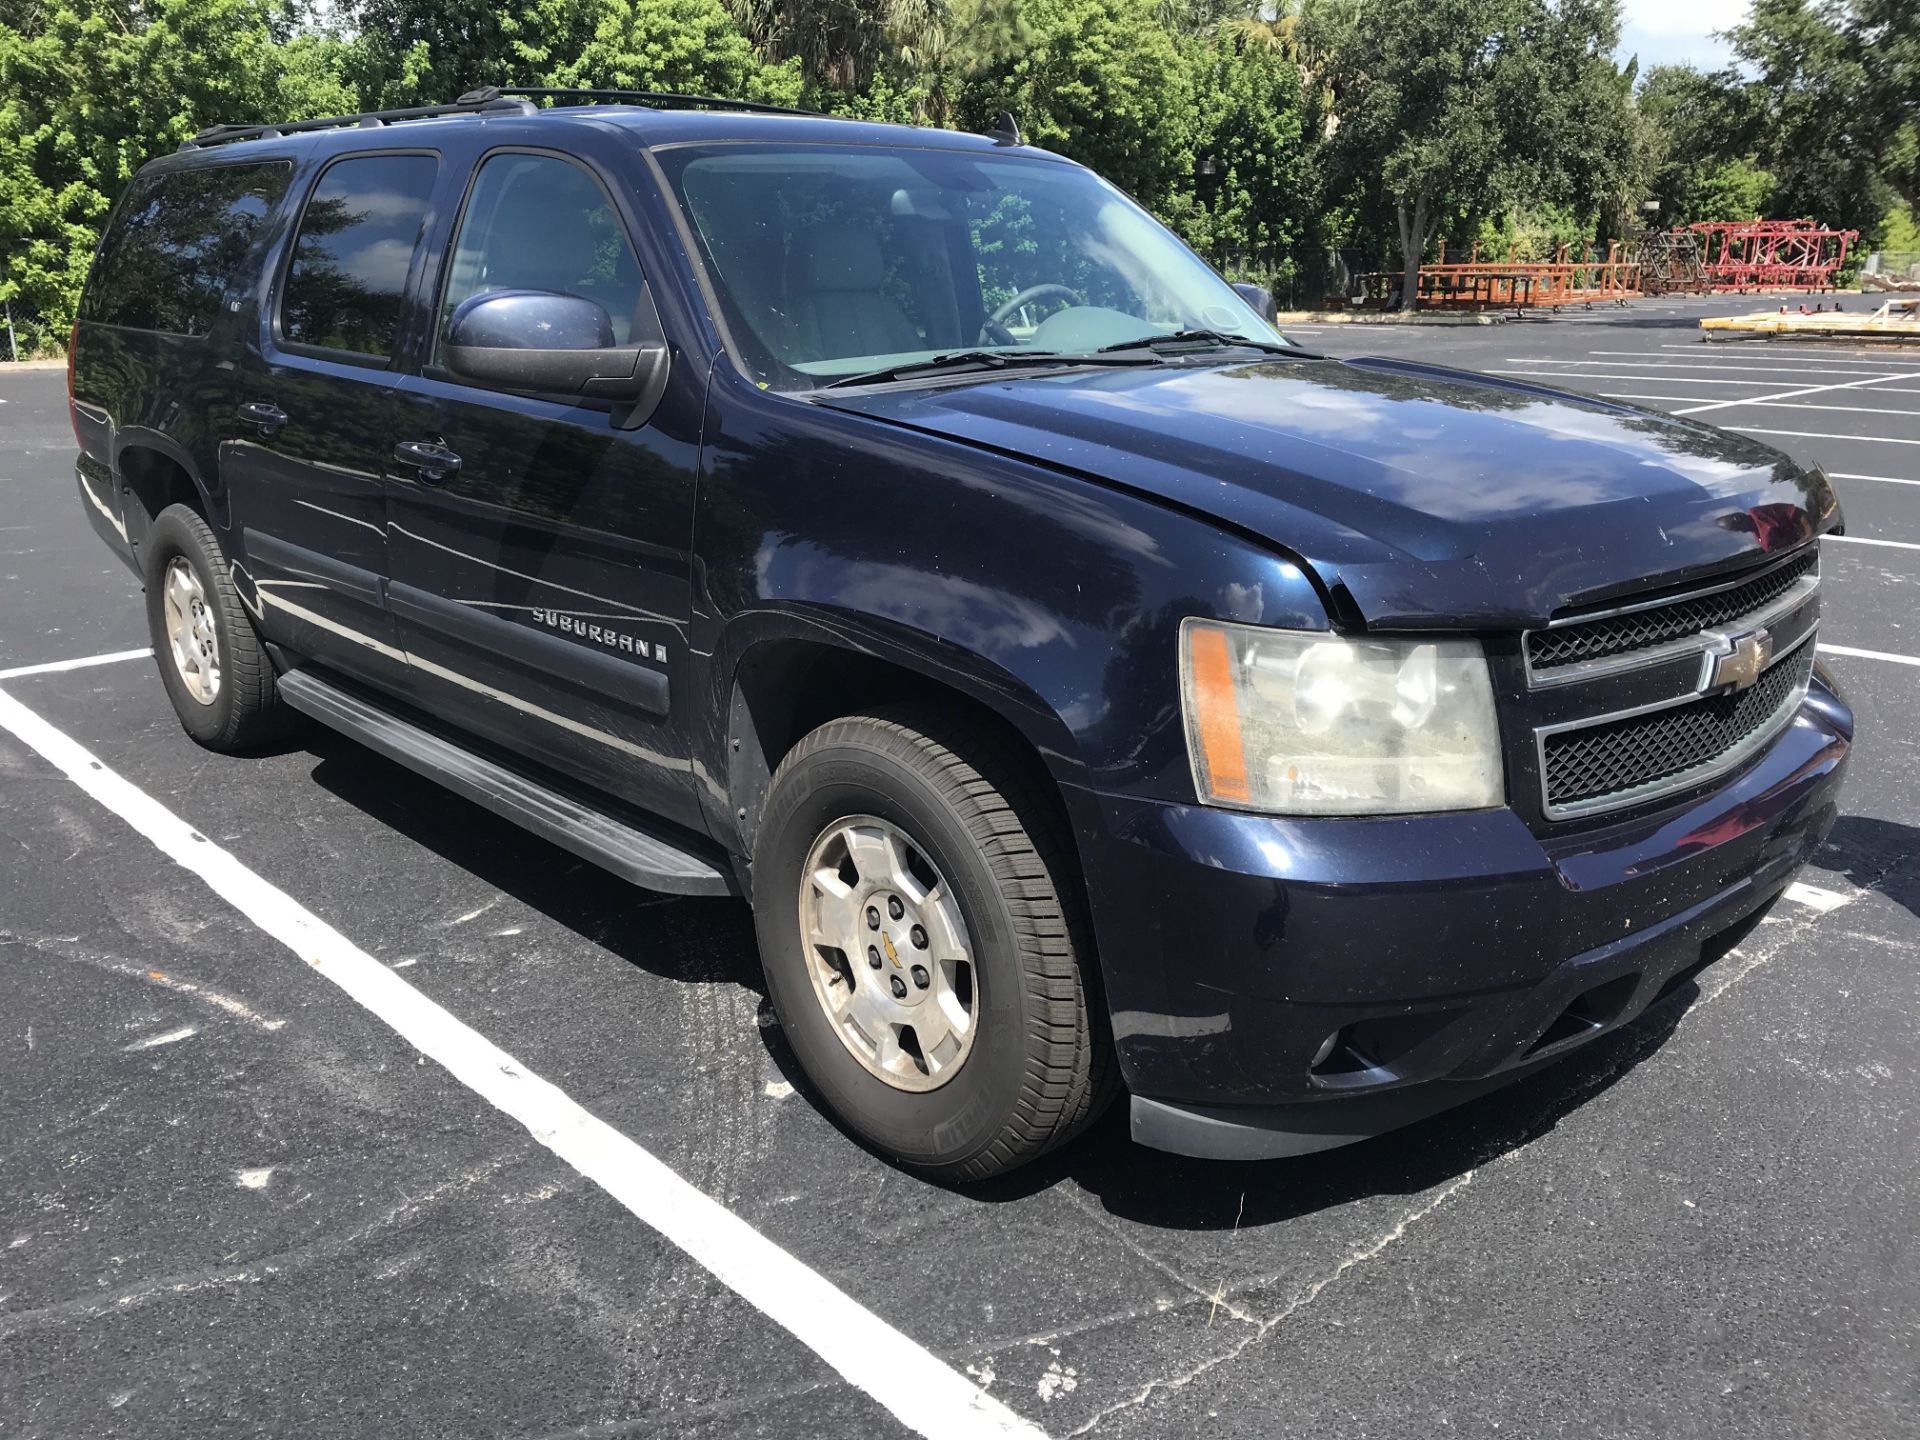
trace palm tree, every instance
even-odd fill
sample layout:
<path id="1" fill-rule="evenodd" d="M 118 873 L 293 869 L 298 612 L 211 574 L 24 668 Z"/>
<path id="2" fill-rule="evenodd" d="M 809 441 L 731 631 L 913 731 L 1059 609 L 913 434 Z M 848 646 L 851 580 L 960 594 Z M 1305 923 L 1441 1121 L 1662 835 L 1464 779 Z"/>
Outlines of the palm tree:
<path id="1" fill-rule="evenodd" d="M 734 19 L 764 58 L 774 63 L 798 57 L 805 77 L 812 83 L 845 91 L 863 90 L 880 66 L 940 44 L 949 30 L 955 0 L 727 0 Z"/>
<path id="2" fill-rule="evenodd" d="M 1249 49 L 1267 50 L 1295 63 L 1301 60 L 1299 37 L 1300 13 L 1295 0 L 1275 0 L 1275 3 L 1260 3 L 1253 13 L 1222 21 L 1221 32 Z"/>

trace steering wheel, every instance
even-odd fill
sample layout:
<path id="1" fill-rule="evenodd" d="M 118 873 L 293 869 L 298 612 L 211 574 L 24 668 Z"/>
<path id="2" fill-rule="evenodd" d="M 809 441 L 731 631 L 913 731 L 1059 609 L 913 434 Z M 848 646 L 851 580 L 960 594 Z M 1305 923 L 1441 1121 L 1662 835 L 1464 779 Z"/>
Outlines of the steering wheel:
<path id="1" fill-rule="evenodd" d="M 1019 343 L 1003 323 L 1024 306 L 1035 300 L 1052 295 L 1063 296 L 1076 305 L 1085 305 L 1085 300 L 1079 293 L 1064 285 L 1055 283 L 1042 283 L 1022 290 L 992 312 L 982 326 L 976 340 L 977 344 L 993 343 L 1003 345 L 1011 345 Z"/>

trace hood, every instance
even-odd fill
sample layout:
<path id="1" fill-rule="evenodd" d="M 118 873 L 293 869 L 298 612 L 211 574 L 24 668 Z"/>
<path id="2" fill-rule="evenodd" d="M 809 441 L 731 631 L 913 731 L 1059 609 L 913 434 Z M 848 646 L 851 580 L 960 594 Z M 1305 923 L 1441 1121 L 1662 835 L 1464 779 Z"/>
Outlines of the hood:
<path id="1" fill-rule="evenodd" d="M 1248 364 L 1047 372 L 985 383 L 813 392 L 820 403 L 1001 451 L 1176 504 L 1262 538 L 1310 568 L 1342 611 L 1374 628 L 1505 628 L 1540 623 L 1561 608 L 1685 579 L 1796 546 L 1839 520 L 1828 481 L 1768 447 L 1710 426 L 1548 389 L 1402 361 L 1281 357 Z"/>

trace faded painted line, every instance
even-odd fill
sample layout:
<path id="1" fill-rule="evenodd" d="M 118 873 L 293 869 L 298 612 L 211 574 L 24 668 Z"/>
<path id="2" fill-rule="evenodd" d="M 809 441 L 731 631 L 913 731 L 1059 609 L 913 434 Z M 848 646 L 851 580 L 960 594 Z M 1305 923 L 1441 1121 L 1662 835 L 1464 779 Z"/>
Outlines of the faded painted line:
<path id="1" fill-rule="evenodd" d="M 1819 368 L 1809 368 L 1804 362 L 1777 365 L 1747 364 L 1729 360 L 1688 362 L 1649 352 L 1588 351 L 1589 355 L 1614 357 L 1610 359 L 1565 359 L 1553 357 L 1506 357 L 1509 364 L 1569 366 L 1595 366 L 1617 369 L 1640 369 L 1658 371 L 1704 370 L 1718 372 L 1752 372 L 1782 374 L 1827 375 L 1838 374 L 1884 375 L 1892 371 L 1910 368 L 1910 364 L 1894 362 L 1883 368 L 1859 364 L 1842 368 L 1823 365 Z"/>
<path id="2" fill-rule="evenodd" d="M 1828 471 L 1829 478 L 1836 479 L 1864 481 L 1920 486 L 1920 479 L 1912 479 Z"/>
<path id="3" fill-rule="evenodd" d="M 1764 428 L 1742 425 L 1735 425 L 1726 427 L 1743 433 L 1847 441 L 1920 445 L 1920 439 L 1909 439 L 1826 432 L 1809 432 Z"/>
<path id="4" fill-rule="evenodd" d="M 1863 545 L 1886 548 L 1920 551 L 1920 543 L 1895 541 L 1868 537 L 1832 534 L 1830 533 L 1822 537 L 1823 543 L 1828 542 Z"/>
<path id="5" fill-rule="evenodd" d="M 1835 391 L 1855 389 L 1880 384 L 1884 381 L 1920 379 L 1920 371 L 1906 371 L 1884 376 L 1877 375 L 1866 378 L 1817 386 L 1801 387 L 1743 399 L 1710 402 L 1674 412 L 1678 415 L 1689 415 L 1733 406 L 1784 401 Z"/>
<path id="6" fill-rule="evenodd" d="M 0 692 L 0 725 L 311 967 L 480 1096 L 523 1126 L 545 1146 L 821 1357 L 831 1368 L 914 1431 L 935 1440 L 1010 1437 L 1044 1440 L 1044 1434 L 702 1192 L 634 1141 L 595 1116 L 364 951 L 9 695 Z"/>
<path id="7" fill-rule="evenodd" d="M 285 1028 L 285 1019 L 269 1019 L 238 999 L 145 965 L 140 965 L 80 948 L 75 937 L 33 937 L 0 930 L 0 945 L 18 945 L 57 958 L 86 964 L 109 973 L 151 984 L 205 1003 L 232 1017 L 271 1033 Z"/>
<path id="8" fill-rule="evenodd" d="M 0 681 L 148 658 L 152 653 L 150 647 L 87 657 L 35 664 L 0 671 Z"/>
<path id="9" fill-rule="evenodd" d="M 1920 667 L 1920 658 L 1820 642 L 1818 648 L 1823 653 L 1852 658 L 1861 658 L 1916 667 Z"/>
<path id="10" fill-rule="evenodd" d="M 1824 914 L 1848 904 L 1855 897 L 1809 885 L 1802 882 L 1794 882 L 1788 886 L 1784 893 L 1786 899 L 1809 907 Z"/>
<path id="11" fill-rule="evenodd" d="M 1833 412 L 1867 414 L 1888 417 L 1920 418 L 1920 410 L 1825 405 L 1788 401 L 1775 401 L 1755 399 L 1739 399 L 1699 404 L 1694 408 L 1705 409 L 1749 405 L 1767 408 L 1786 408 Z M 1682 397 L 1611 392 L 1598 392 L 1605 398 L 1673 404 L 1691 404 L 1704 401 L 1704 397 Z M 1691 410 L 1684 409 L 1671 412 L 1676 415 L 1691 414 Z M 1690 380 L 1680 383 L 1697 383 Z"/>
<path id="12" fill-rule="evenodd" d="M 1872 356 L 1853 349 L 1841 350 L 1836 347 L 1793 348 L 1777 342 L 1767 347 L 1767 352 L 1782 355 L 1798 364 L 1863 369 L 1877 363 L 1893 368 L 1901 368 L 1901 360 L 1890 356 Z M 1665 343 L 1660 350 L 1681 350 L 1702 354 L 1702 341 L 1689 344 Z M 1611 352 L 1589 351 L 1593 354 L 1644 355 L 1667 358 L 1657 352 Z"/>
<path id="13" fill-rule="evenodd" d="M 140 1051 L 164 1046 L 186 1040 L 198 1033 L 198 1027 L 189 1025 L 135 1041 L 123 1048 L 128 1051 Z"/>
<path id="14" fill-rule="evenodd" d="M 1490 374 L 1554 379 L 1562 383 L 1589 380 L 1647 383 L 1658 378 L 1642 374 L 1624 374 L 1611 372 L 1553 371 L 1535 369 L 1493 368 L 1484 372 Z M 1719 380 L 1691 377 L 1675 377 L 1673 382 L 1694 385 L 1720 385 L 1750 388 L 1767 382 L 1756 380 Z"/>

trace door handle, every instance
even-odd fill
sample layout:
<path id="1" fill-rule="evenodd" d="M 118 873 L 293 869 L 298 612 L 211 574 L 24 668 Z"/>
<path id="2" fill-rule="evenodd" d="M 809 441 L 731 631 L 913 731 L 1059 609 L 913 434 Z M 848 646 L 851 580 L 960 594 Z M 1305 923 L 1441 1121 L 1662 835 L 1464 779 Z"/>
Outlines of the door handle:
<path id="1" fill-rule="evenodd" d="M 399 463 L 416 469 L 422 482 L 438 483 L 457 471 L 461 464 L 461 457 L 442 443 L 424 441 L 401 441 L 394 446 L 394 457 Z"/>
<path id="2" fill-rule="evenodd" d="M 288 422 L 288 414 L 271 402 L 247 402 L 237 407 L 240 418 L 255 427 L 262 436 L 270 435 Z"/>

